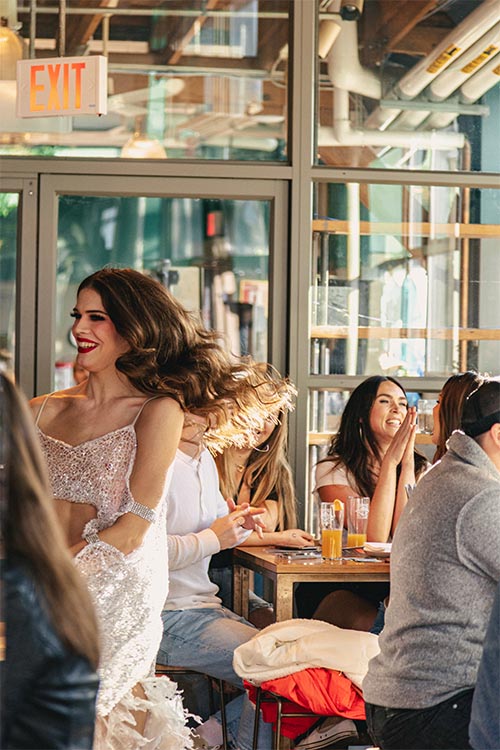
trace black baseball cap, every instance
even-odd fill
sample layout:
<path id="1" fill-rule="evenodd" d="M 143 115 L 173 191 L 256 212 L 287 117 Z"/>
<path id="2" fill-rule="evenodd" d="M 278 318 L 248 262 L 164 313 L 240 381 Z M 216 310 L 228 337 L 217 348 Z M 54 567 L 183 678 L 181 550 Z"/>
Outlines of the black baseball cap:
<path id="1" fill-rule="evenodd" d="M 500 377 L 488 378 L 474 391 L 469 395 L 465 402 L 462 418 L 461 428 L 469 437 L 475 437 L 487 431 L 496 423 L 500 423 Z"/>

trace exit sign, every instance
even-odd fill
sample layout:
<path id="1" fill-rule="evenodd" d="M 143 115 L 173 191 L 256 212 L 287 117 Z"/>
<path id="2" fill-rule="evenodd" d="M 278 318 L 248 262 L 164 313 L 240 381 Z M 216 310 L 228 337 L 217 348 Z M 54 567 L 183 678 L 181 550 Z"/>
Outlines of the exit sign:
<path id="1" fill-rule="evenodd" d="M 99 55 L 93 56 L 21 60 L 17 62 L 17 117 L 38 117 L 92 114 L 107 114 L 107 57 Z"/>

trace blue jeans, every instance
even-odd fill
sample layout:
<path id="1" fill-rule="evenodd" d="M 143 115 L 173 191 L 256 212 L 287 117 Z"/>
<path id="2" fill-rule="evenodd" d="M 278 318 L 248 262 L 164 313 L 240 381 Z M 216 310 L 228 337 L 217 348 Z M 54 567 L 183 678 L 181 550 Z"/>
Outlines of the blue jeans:
<path id="1" fill-rule="evenodd" d="M 157 661 L 165 665 L 189 667 L 225 681 L 243 690 L 243 683 L 232 667 L 233 654 L 236 647 L 246 642 L 256 634 L 257 630 L 244 619 L 223 607 L 214 608 L 178 610 L 172 611 L 166 610 L 162 612 L 164 631 Z M 243 750 L 251 750 L 252 745 L 255 708 L 246 693 L 230 701 L 226 706 L 229 739 L 231 746 Z M 272 727 L 261 720 L 258 744 L 259 750 L 269 750 L 272 746 Z M 220 723 L 220 712 L 215 716 Z"/>
<path id="2" fill-rule="evenodd" d="M 233 572 L 232 565 L 218 568 L 209 568 L 209 574 L 210 580 L 220 588 L 217 594 L 221 600 L 224 607 L 231 609 L 233 600 Z M 253 591 L 249 589 L 249 613 L 251 614 L 254 610 L 262 608 L 268 608 L 272 609 L 272 605 L 267 601 L 259 596 Z"/>
<path id="3" fill-rule="evenodd" d="M 396 709 L 366 703 L 366 718 L 369 732 L 373 742 L 383 750 L 468 750 L 470 746 L 468 736 L 473 690 L 468 689 L 436 705 L 423 709 Z"/>

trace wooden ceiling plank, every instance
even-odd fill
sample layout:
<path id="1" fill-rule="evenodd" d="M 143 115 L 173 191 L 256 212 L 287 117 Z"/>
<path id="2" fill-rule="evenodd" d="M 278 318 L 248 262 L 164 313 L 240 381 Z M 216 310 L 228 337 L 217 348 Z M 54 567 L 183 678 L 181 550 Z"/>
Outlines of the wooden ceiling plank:
<path id="1" fill-rule="evenodd" d="M 434 48 L 442 41 L 443 37 L 446 32 L 442 28 L 425 26 L 419 26 L 414 28 L 403 38 L 391 46 L 391 52 L 420 56 L 425 56 L 431 53 Z"/>
<path id="2" fill-rule="evenodd" d="M 388 40 L 387 46 L 390 50 L 402 39 L 431 11 L 437 6 L 439 0 L 428 0 L 417 3 L 413 0 L 409 2 L 399 4 L 400 6 L 389 22 L 386 28 L 386 36 Z"/>

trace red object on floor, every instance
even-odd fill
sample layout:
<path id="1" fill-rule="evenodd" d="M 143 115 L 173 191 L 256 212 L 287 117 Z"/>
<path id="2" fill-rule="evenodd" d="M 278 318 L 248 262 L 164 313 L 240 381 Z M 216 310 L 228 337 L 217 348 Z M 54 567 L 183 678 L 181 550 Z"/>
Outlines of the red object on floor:
<path id="1" fill-rule="evenodd" d="M 292 739 L 304 733 L 316 722 L 318 717 L 336 715 L 352 719 L 365 719 L 365 707 L 361 692 L 353 683 L 340 672 L 322 668 L 310 668 L 296 673 L 262 683 L 261 687 L 262 691 L 269 691 L 278 694 L 287 700 L 283 707 L 283 714 L 288 711 L 297 712 L 313 712 L 316 716 L 293 717 L 289 718 L 283 715 L 281 731 L 282 735 Z M 275 726 L 277 715 L 277 704 L 273 701 L 261 703 L 263 719 Z M 256 702 L 256 687 L 245 682 L 251 701 Z"/>

